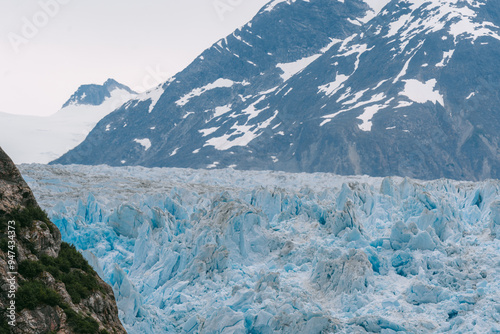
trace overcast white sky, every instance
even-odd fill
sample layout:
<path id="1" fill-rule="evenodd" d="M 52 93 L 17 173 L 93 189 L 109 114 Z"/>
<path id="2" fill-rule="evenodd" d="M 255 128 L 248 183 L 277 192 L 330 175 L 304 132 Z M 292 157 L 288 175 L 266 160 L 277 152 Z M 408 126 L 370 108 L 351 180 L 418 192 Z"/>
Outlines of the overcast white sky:
<path id="1" fill-rule="evenodd" d="M 154 77 L 160 77 L 164 80 L 186 67 L 194 58 L 216 41 L 249 21 L 268 0 L 59 0 L 2 0 L 0 6 L 0 111 L 17 114 L 48 115 L 55 113 L 81 84 L 94 83 L 102 84 L 107 78 L 112 78 L 137 90 L 143 90 L 159 84 Z"/>

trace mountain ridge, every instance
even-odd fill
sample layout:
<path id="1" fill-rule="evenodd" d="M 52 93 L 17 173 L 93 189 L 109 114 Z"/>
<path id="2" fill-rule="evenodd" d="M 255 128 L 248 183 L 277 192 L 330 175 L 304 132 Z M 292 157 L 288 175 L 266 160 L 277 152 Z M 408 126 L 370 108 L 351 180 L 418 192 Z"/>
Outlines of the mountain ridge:
<path id="1" fill-rule="evenodd" d="M 447 178 L 476 180 L 500 176 L 499 139 L 494 129 L 500 120 L 496 108 L 498 97 L 495 92 L 500 79 L 489 64 L 500 57 L 499 28 L 500 6 L 492 1 L 469 1 L 457 3 L 445 0 L 424 2 L 391 0 L 378 13 L 360 0 L 332 1 L 314 0 L 310 1 L 273 1 L 264 7 L 251 22 L 213 45 L 184 70 L 154 91 L 160 98 L 130 101 L 101 121 L 83 143 L 53 163 L 128 165 L 210 168 L 267 169 L 294 172 L 331 172 L 339 174 L 397 175 L 426 179 Z"/>
<path id="2" fill-rule="evenodd" d="M 131 89 L 127 86 L 120 83 L 115 80 L 110 78 L 105 81 L 102 85 L 93 84 L 89 84 L 81 85 L 69 99 L 63 104 L 62 108 L 77 104 L 78 105 L 99 105 L 103 103 L 106 98 L 110 98 L 113 91 L 117 89 L 136 95 L 138 93 Z"/>

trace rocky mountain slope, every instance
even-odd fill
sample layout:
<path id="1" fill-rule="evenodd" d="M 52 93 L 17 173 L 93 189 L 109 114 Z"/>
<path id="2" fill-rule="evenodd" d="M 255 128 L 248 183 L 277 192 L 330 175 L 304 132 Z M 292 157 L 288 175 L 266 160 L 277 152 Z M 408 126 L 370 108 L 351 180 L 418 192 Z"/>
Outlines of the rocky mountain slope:
<path id="1" fill-rule="evenodd" d="M 102 118 L 136 95 L 131 89 L 109 78 L 103 85 L 84 85 L 79 88 L 56 114 L 46 117 L 19 115 L 0 113 L 0 144 L 15 163 L 47 163 L 59 157 L 82 142 L 88 134 Z"/>
<path id="2" fill-rule="evenodd" d="M 0 332 L 18 334 L 37 333 L 126 333 L 118 318 L 118 313 L 112 289 L 104 283 L 74 247 L 61 241 L 61 234 L 57 228 L 39 207 L 30 189 L 9 157 L 0 148 L 0 284 L 2 288 L 0 295 Z M 15 301 L 15 327 L 7 323 L 14 319 L 7 317 L 7 308 L 11 306 L 11 301 Z M 12 277 L 15 277 L 15 298 L 10 297 Z M 15 234 L 8 232 L 9 226 L 15 226 Z M 14 221 L 16 225 L 11 225 L 8 221 Z M 8 274 L 17 271 L 17 275 Z"/>
<path id="3" fill-rule="evenodd" d="M 83 143 L 56 161 L 62 163 L 218 168 L 231 166 L 238 169 L 260 169 L 315 172 L 332 172 L 340 174 L 398 175 L 425 178 L 481 179 L 500 176 L 500 158 L 498 142 L 500 72 L 493 66 L 500 58 L 500 2 L 491 0 L 434 0 L 430 1 L 404 0 L 362 1 L 300 0 L 292 1 L 274 0 L 264 7 L 251 22 L 213 45 L 184 70 L 140 100 L 132 100 L 102 120 Z"/>

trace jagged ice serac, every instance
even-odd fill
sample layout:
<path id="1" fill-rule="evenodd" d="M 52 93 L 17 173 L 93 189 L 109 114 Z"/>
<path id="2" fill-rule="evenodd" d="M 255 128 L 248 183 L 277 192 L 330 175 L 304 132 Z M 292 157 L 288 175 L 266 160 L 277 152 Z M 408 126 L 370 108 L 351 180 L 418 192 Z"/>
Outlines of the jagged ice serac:
<path id="1" fill-rule="evenodd" d="M 446 180 L 420 181 L 404 178 L 341 177 L 330 174 L 293 174 L 259 171 L 168 169 L 134 167 L 21 165 L 20 169 L 40 203 L 61 231 L 64 240 L 75 244 L 105 281 L 113 287 L 121 319 L 129 333 L 362 333 L 366 332 L 389 333 L 497 333 L 500 329 L 500 180 L 491 180 L 477 183 Z"/>

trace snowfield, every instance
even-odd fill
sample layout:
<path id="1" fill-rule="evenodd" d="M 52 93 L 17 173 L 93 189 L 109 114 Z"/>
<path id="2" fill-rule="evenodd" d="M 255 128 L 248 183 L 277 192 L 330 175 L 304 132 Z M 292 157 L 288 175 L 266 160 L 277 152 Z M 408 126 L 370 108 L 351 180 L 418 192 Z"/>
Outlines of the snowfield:
<path id="1" fill-rule="evenodd" d="M 63 108 L 53 115 L 45 117 L 0 113 L 0 143 L 3 148 L 16 163 L 47 163 L 58 158 L 84 141 L 86 137 L 100 120 L 136 95 L 122 89 L 114 89 L 101 105 L 71 104 Z"/>
<path id="2" fill-rule="evenodd" d="M 121 319 L 129 333 L 444 333 L 500 333 L 500 182 L 496 180 L 475 183 L 446 180 L 424 181 L 396 178 L 344 177 L 327 174 L 291 174 L 275 172 L 223 170 L 149 169 L 138 167 L 105 167 L 21 165 L 20 169 L 42 206 L 62 232 L 63 240 L 74 243 L 104 279 L 113 287 Z"/>

